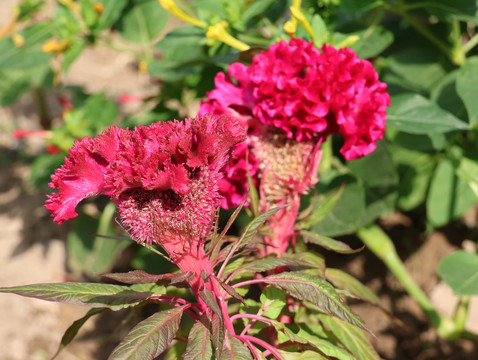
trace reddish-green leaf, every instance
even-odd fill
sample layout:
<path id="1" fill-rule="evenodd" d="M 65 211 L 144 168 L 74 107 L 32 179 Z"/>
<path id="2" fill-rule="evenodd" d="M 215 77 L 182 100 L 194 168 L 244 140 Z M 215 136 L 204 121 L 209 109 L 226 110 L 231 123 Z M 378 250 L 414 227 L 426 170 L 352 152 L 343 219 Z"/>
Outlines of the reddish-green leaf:
<path id="1" fill-rule="evenodd" d="M 301 235 L 306 243 L 312 243 L 320 246 L 328 250 L 340 253 L 347 254 L 355 253 L 361 251 L 364 247 L 359 248 L 354 250 L 347 244 L 343 242 L 333 239 L 329 237 L 310 232 L 306 231 L 301 231 Z"/>
<path id="2" fill-rule="evenodd" d="M 250 351 L 247 346 L 243 344 L 240 340 L 236 339 L 230 332 L 226 332 L 224 344 L 220 355 L 219 360 L 251 360 L 253 359 Z"/>
<path id="3" fill-rule="evenodd" d="M 107 311 L 109 310 L 105 308 L 93 308 L 88 311 L 86 315 L 79 319 L 73 322 L 73 323 L 65 332 L 61 340 L 60 346 L 55 354 L 50 360 L 54 360 L 65 347 L 74 339 L 77 334 L 79 330 L 88 319 L 94 315 Z"/>
<path id="4" fill-rule="evenodd" d="M 349 307 L 345 305 L 340 297 L 331 284 L 317 277 L 312 276 L 308 274 L 299 272 L 285 272 L 262 279 L 263 282 L 274 286 L 284 290 L 292 296 L 304 301 L 310 301 L 324 311 L 339 318 L 363 329 L 368 330 L 366 326 L 358 316 L 351 311 Z"/>
<path id="5" fill-rule="evenodd" d="M 166 273 L 168 274 L 155 275 L 149 274 L 141 270 L 133 270 L 135 271 L 130 271 L 126 273 L 110 273 L 98 274 L 98 276 L 104 277 L 124 283 L 129 284 L 144 284 L 155 283 L 162 280 L 170 278 L 177 274 Z"/>
<path id="6" fill-rule="evenodd" d="M 26 285 L 14 287 L 0 288 L 0 292 L 9 293 L 14 293 L 23 296 L 36 298 L 48 301 L 58 302 L 79 305 L 83 305 L 95 307 L 106 307 L 112 310 L 116 310 L 128 307 L 134 306 L 148 299 L 154 293 L 146 291 L 136 291 L 127 286 L 106 284 L 72 282 L 70 283 L 53 283 Z"/>
<path id="7" fill-rule="evenodd" d="M 327 267 L 326 274 L 327 279 L 333 283 L 337 287 L 348 291 L 354 295 L 364 300 L 366 300 L 376 304 L 380 304 L 380 299 L 369 289 L 354 277 L 338 269 L 328 268 Z"/>
<path id="8" fill-rule="evenodd" d="M 325 314 L 318 314 L 319 318 L 322 323 L 331 330 L 343 345 L 359 360 L 369 360 L 380 359 L 380 358 L 370 343 L 364 332 L 360 329 L 336 318 Z"/>
<path id="9" fill-rule="evenodd" d="M 296 352 L 289 352 L 278 350 L 279 352 L 282 356 L 284 360 L 327 360 L 327 357 L 324 356 L 317 352 L 312 351 L 308 350 L 305 351 L 300 353 Z"/>
<path id="10" fill-rule="evenodd" d="M 156 313 L 145 320 L 136 325 L 115 349 L 107 360 L 152 360 L 161 354 L 168 346 L 176 335 L 183 312 L 188 305 L 183 306 Z"/>
<path id="11" fill-rule="evenodd" d="M 189 334 L 188 341 L 185 354 L 183 360 L 212 360 L 213 358 L 211 339 L 211 335 L 208 329 L 200 322 L 196 322 L 192 328 Z"/>

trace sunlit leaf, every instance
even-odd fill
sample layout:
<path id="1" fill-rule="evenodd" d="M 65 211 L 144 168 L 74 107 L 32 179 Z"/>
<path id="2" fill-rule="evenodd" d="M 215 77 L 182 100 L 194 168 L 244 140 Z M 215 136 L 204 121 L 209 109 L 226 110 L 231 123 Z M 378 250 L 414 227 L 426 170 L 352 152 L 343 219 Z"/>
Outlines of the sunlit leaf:
<path id="1" fill-rule="evenodd" d="M 461 296 L 470 295 L 478 295 L 478 255 L 461 250 L 445 257 L 441 262 L 438 271 L 438 273 L 445 283 L 451 287 L 455 295 Z"/>
<path id="2" fill-rule="evenodd" d="M 196 322 L 191 329 L 189 334 L 188 339 L 184 360 L 213 360 L 213 355 L 211 341 L 211 335 L 208 329 L 200 322 Z"/>
<path id="3" fill-rule="evenodd" d="M 182 315 L 187 305 L 177 307 L 169 310 L 158 312 L 136 325 L 113 351 L 107 360 L 152 360 L 162 353 L 169 345 L 177 333 Z"/>

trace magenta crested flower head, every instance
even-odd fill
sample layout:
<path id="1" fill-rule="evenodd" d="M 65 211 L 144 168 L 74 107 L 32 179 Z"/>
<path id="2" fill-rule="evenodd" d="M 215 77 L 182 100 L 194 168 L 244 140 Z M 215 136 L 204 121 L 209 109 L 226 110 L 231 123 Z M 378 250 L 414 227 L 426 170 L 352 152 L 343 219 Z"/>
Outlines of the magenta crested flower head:
<path id="1" fill-rule="evenodd" d="M 209 234 L 215 211 L 220 201 L 218 183 L 222 176 L 221 170 L 228 161 L 234 145 L 245 138 L 244 130 L 238 121 L 225 117 L 203 116 L 181 122 L 163 122 L 128 130 L 112 127 L 93 139 L 85 138 L 75 143 L 63 165 L 52 177 L 51 187 L 59 191 L 49 196 L 45 206 L 59 223 L 76 216 L 75 208 L 82 199 L 95 195 L 104 194 L 110 196 L 117 204 L 122 222 L 137 241 L 163 245 L 169 253 L 177 252 L 176 243 L 203 238 Z"/>
<path id="2" fill-rule="evenodd" d="M 224 114 L 235 117 L 248 128 L 247 146 L 241 145 L 241 151 L 236 153 L 236 159 L 230 164 L 222 188 L 230 190 L 224 194 L 223 206 L 231 207 L 247 196 L 240 185 L 240 177 L 245 185 L 248 172 L 234 165 L 241 163 L 240 159 L 249 159 L 249 173 L 260 186 L 263 211 L 288 202 L 291 207 L 276 214 L 271 221 L 271 231 L 276 218 L 276 232 L 285 239 L 290 237 L 300 203 L 300 196 L 318 181 L 316 171 L 321 158 L 320 145 L 330 134 L 341 133 L 344 143 L 340 151 L 348 161 L 367 155 L 375 150 L 377 141 L 382 138 L 385 130 L 386 108 L 390 103 L 385 84 L 378 80 L 378 75 L 370 62 L 360 59 L 350 48 L 338 49 L 325 45 L 319 50 L 310 42 L 294 37 L 289 42 L 281 41 L 272 45 L 268 49 L 253 57 L 251 65 L 232 63 L 228 69 L 228 77 L 223 72 L 216 75 L 215 89 L 207 94 L 208 100 L 202 103 L 199 114 Z M 274 244 L 276 248 L 284 248 L 284 244 Z"/>

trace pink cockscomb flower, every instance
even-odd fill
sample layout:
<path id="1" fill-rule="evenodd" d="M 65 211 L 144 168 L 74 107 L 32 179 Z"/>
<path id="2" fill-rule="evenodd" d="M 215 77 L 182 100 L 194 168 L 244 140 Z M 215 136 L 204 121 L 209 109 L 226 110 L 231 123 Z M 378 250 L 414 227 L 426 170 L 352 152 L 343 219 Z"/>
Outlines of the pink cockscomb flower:
<path id="1" fill-rule="evenodd" d="M 117 204 L 122 224 L 128 229 L 134 239 L 141 242 L 158 244 L 164 248 L 173 262 L 185 272 L 190 271 L 196 275 L 190 284 L 196 294 L 205 285 L 199 273 L 212 274 L 212 267 L 205 254 L 203 245 L 211 231 L 214 216 L 221 199 L 218 184 L 223 175 L 222 169 L 228 162 L 234 145 L 245 139 L 245 132 L 240 123 L 228 117 L 203 116 L 181 122 L 163 122 L 128 130 L 112 127 L 93 139 L 85 138 L 75 143 L 63 165 L 52 177 L 51 187 L 59 191 L 49 196 L 45 206 L 59 223 L 76 216 L 75 208 L 81 200 L 91 196 L 102 194 L 110 196 Z"/>
<path id="2" fill-rule="evenodd" d="M 215 89 L 207 94 L 208 100 L 201 104 L 200 114 L 225 114 L 235 117 L 248 128 L 247 150 L 243 153 L 254 160 L 249 166 L 260 186 L 262 211 L 287 202 L 291 205 L 288 210 L 281 210 L 271 219 L 270 226 L 277 236 L 268 242 L 277 254 L 282 253 L 287 247 L 300 204 L 300 196 L 318 181 L 316 172 L 321 156 L 320 145 L 329 135 L 340 133 L 345 141 L 340 151 L 347 160 L 359 158 L 375 150 L 377 140 L 382 138 L 385 130 L 386 108 L 390 103 L 385 84 L 378 80 L 378 75 L 370 62 L 360 59 L 350 48 L 338 49 L 325 45 L 319 51 L 313 44 L 302 39 L 292 38 L 288 43 L 284 41 L 271 45 L 269 49 L 253 57 L 251 65 L 236 63 L 230 65 L 227 76 L 220 72 L 215 78 Z M 227 187 L 230 191 L 223 203 L 228 206 L 235 205 L 245 197 L 245 187 Z M 229 170 L 222 182 L 240 183 L 240 174 Z M 243 175 L 242 181 L 245 185 L 247 179 Z M 248 173 L 241 169 L 242 174 Z"/>

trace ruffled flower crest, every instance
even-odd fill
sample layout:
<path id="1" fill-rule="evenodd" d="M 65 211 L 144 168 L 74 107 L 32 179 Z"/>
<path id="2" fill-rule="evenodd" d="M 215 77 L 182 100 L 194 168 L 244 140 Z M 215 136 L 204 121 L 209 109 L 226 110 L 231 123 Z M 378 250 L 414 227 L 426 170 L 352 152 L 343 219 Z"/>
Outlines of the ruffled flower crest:
<path id="1" fill-rule="evenodd" d="M 218 118 L 210 115 L 187 120 L 183 123 L 178 121 L 158 123 L 129 130 L 112 127 L 93 139 L 85 138 L 75 143 L 63 165 L 52 177 L 51 187 L 59 191 L 50 195 L 45 206 L 52 214 L 56 222 L 60 223 L 76 216 L 75 208 L 80 201 L 88 197 L 101 194 L 109 195 L 116 202 L 122 223 L 138 242 L 154 243 L 163 247 L 173 261 L 184 271 L 192 271 L 196 275 L 191 284 L 195 293 L 205 284 L 200 277 L 201 270 L 212 274 L 212 267 L 204 252 L 203 245 L 210 233 L 216 210 L 221 200 L 218 183 L 222 177 L 222 169 L 229 161 L 234 145 L 245 139 L 245 130 L 238 121 L 224 116 Z"/>
<path id="2" fill-rule="evenodd" d="M 208 100 L 202 103 L 199 113 L 224 114 L 235 117 L 248 128 L 248 139 L 227 169 L 226 176 L 222 181 L 224 199 L 222 205 L 226 207 L 236 206 L 246 196 L 247 178 L 240 175 L 248 172 L 237 166 L 238 172 L 234 172 L 242 154 L 253 161 L 249 161 L 249 169 L 265 198 L 262 203 L 263 210 L 286 203 L 292 204 L 288 210 L 282 210 L 271 219 L 270 226 L 276 223 L 277 237 L 283 238 L 273 245 L 279 255 L 287 246 L 298 211 L 301 195 L 317 182 L 316 171 L 321 158 L 320 145 L 329 135 L 340 133 L 345 141 L 340 151 L 347 160 L 355 159 L 366 155 L 375 150 L 377 141 L 382 138 L 385 130 L 386 108 L 390 103 L 385 83 L 378 81 L 378 75 L 370 62 L 360 59 L 350 48 L 338 49 L 325 45 L 319 50 L 310 42 L 293 37 L 289 42 L 280 41 L 254 57 L 249 66 L 238 63 L 231 64 L 228 70 L 228 76 L 222 73 L 216 74 L 215 89 L 207 94 Z M 303 152 L 298 154 L 297 149 Z"/>

